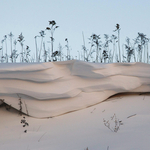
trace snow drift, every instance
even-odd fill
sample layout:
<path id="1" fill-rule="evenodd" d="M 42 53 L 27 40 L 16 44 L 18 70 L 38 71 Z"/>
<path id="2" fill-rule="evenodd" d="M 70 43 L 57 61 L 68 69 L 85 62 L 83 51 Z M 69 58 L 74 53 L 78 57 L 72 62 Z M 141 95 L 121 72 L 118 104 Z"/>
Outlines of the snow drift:
<path id="1" fill-rule="evenodd" d="M 93 63 L 74 60 L 69 61 L 59 62 L 37 63 L 22 63 L 0 64 L 0 99 L 6 103 L 19 110 L 20 109 L 19 102 L 20 98 L 22 102 L 22 111 L 27 114 L 31 116 L 40 118 L 57 116 L 66 113 L 77 110 L 82 109 L 101 102 L 105 100 L 109 97 L 113 95 L 118 93 L 133 92 L 150 92 L 150 65 L 142 63 L 117 63 L 107 64 Z"/>

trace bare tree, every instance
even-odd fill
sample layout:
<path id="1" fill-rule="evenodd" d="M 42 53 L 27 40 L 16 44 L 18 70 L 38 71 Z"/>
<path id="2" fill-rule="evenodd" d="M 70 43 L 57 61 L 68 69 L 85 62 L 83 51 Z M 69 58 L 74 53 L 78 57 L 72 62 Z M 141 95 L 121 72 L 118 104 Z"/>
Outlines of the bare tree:
<path id="1" fill-rule="evenodd" d="M 113 50 L 111 62 L 113 62 L 114 54 L 115 56 L 116 45 L 116 41 L 117 37 L 114 35 L 112 35 L 111 38 L 113 45 Z"/>
<path id="2" fill-rule="evenodd" d="M 2 43 L 1 52 L 2 50 L 1 55 L 1 62 L 5 61 L 4 60 L 3 57 L 4 59 L 3 52 L 3 47 L 4 39 L 0 42 Z"/>
<path id="3" fill-rule="evenodd" d="M 51 21 L 49 21 L 49 23 L 50 27 L 47 27 L 46 30 L 49 30 L 51 34 L 51 38 L 50 36 L 51 42 L 51 56 L 53 53 L 53 49 L 54 37 L 53 36 L 55 29 L 59 27 L 60 26 L 56 26 L 56 22 L 53 20 Z M 53 61 L 53 57 L 52 60 L 50 61 Z"/>
<path id="4" fill-rule="evenodd" d="M 37 41 L 37 37 L 40 37 L 38 35 L 33 38 L 35 38 L 35 42 L 36 52 L 36 62 L 38 62 L 38 52 Z"/>
<path id="5" fill-rule="evenodd" d="M 44 62 L 48 62 L 47 61 L 48 52 L 45 47 L 45 42 L 43 42 L 44 56 L 43 54 L 44 58 Z"/>
<path id="6" fill-rule="evenodd" d="M 11 31 L 9 35 L 8 33 L 8 35 L 10 39 L 10 44 L 11 54 L 12 56 L 12 39 L 13 35 Z"/>
<path id="7" fill-rule="evenodd" d="M 93 44 L 96 48 L 96 62 L 98 62 L 99 54 L 100 49 L 101 51 L 101 44 L 99 43 L 101 43 L 100 39 L 100 35 L 92 34 L 89 39 L 91 40 Z M 100 51 L 100 60 L 102 63 L 102 58 L 101 53 Z"/>
<path id="8" fill-rule="evenodd" d="M 65 41 L 67 42 L 65 46 L 67 49 L 67 57 L 66 55 L 67 60 L 70 60 L 71 59 L 70 52 L 68 39 L 66 37 Z"/>
<path id="9" fill-rule="evenodd" d="M 118 31 L 118 44 L 119 56 L 119 62 L 121 62 L 121 56 L 120 43 L 120 29 L 121 31 L 120 26 L 119 24 L 116 24 L 116 30 L 115 28 L 114 32 L 117 31 Z"/>
<path id="10" fill-rule="evenodd" d="M 104 34 L 105 41 L 103 47 L 104 49 L 102 53 L 102 58 L 103 58 L 105 63 L 107 62 L 105 61 L 109 58 L 108 62 L 109 62 L 111 58 L 110 59 L 111 55 L 110 57 L 111 53 L 109 51 L 109 43 L 113 42 L 112 41 L 112 40 L 108 38 L 110 37 L 106 34 Z"/>
<path id="11" fill-rule="evenodd" d="M 58 49 L 59 55 L 59 60 L 62 61 L 62 51 L 63 49 L 61 44 L 59 43 Z"/>
<path id="12" fill-rule="evenodd" d="M 40 33 L 41 39 L 41 44 L 40 48 L 38 61 L 42 60 L 41 59 L 41 54 L 43 43 L 43 39 L 45 35 L 45 33 L 42 29 L 39 33 Z"/>
<path id="13" fill-rule="evenodd" d="M 133 57 L 134 55 L 134 50 L 131 45 L 130 40 L 131 39 L 127 37 L 126 40 L 125 48 L 127 53 L 127 62 L 131 62 L 132 55 Z"/>
<path id="14" fill-rule="evenodd" d="M 83 42 L 83 46 L 82 46 L 84 53 L 84 62 L 86 60 L 85 53 L 87 52 L 85 44 L 84 33 L 82 31 Z"/>
<path id="15" fill-rule="evenodd" d="M 21 62 L 24 62 L 24 53 L 23 48 L 24 36 L 21 34 L 23 33 L 21 33 L 18 38 L 18 40 L 20 43 L 22 48 L 21 55 Z"/>
<path id="16" fill-rule="evenodd" d="M 6 53 L 5 51 L 5 56 L 6 62 L 8 62 L 8 58 L 7 47 L 7 35 L 4 36 L 5 45 Z"/>
<path id="17" fill-rule="evenodd" d="M 145 45 L 146 47 L 146 45 L 149 41 L 149 40 L 146 36 L 145 34 L 141 33 L 138 32 L 138 35 L 136 39 L 135 40 L 135 44 L 137 44 L 138 53 L 139 61 L 140 62 L 142 62 L 143 58 L 145 62 L 145 58 L 150 57 L 148 56 L 146 57 L 145 55 L 149 53 L 146 53 Z M 143 55 L 143 51 L 144 49 L 144 53 Z"/>
<path id="18" fill-rule="evenodd" d="M 31 49 L 30 51 L 29 46 L 26 46 L 25 57 L 25 62 L 27 62 L 28 64 L 29 60 L 30 53 Z"/>

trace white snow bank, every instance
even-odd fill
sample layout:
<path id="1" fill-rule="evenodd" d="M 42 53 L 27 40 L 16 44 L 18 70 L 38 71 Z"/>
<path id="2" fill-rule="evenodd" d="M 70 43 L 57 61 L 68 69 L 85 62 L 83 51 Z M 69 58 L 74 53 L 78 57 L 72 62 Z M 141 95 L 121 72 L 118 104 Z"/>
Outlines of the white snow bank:
<path id="1" fill-rule="evenodd" d="M 150 92 L 150 65 L 142 63 L 123 63 L 101 64 L 92 63 L 74 60 L 69 61 L 61 62 L 38 63 L 26 64 L 27 63 L 11 64 L 0 64 L 0 99 L 4 99 L 4 102 L 19 110 L 20 109 L 19 102 L 19 98 L 21 98 L 22 104 L 22 111 L 27 114 L 31 116 L 40 118 L 47 117 L 51 117 L 59 115 L 84 108 L 106 100 L 109 97 L 115 94 L 125 92 Z"/>

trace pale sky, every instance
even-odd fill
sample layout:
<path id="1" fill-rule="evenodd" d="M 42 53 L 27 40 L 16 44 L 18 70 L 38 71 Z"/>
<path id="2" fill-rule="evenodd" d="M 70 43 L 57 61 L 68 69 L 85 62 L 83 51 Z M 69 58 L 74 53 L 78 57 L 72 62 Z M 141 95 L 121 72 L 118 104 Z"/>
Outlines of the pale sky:
<path id="1" fill-rule="evenodd" d="M 25 38 L 24 44 L 29 46 L 33 53 L 35 51 L 34 36 L 39 35 L 39 32 L 49 26 L 48 21 L 55 20 L 59 28 L 55 31 L 54 36 L 55 40 L 54 45 L 54 50 L 57 50 L 59 42 L 64 48 L 65 43 L 65 38 L 68 38 L 70 48 L 72 49 L 71 52 L 72 55 L 77 55 L 77 51 L 81 50 L 83 45 L 82 32 L 84 32 L 85 39 L 87 48 L 90 47 L 88 38 L 94 33 L 96 34 L 100 34 L 103 39 L 103 34 L 107 34 L 110 35 L 114 34 L 115 25 L 119 22 L 121 29 L 120 33 L 121 39 L 121 43 L 125 43 L 125 40 L 127 36 L 132 39 L 136 37 L 138 32 L 145 33 L 150 39 L 150 0 L 0 0 L 0 41 L 3 39 L 4 35 L 8 35 L 11 31 L 14 35 L 14 39 L 17 39 L 19 34 L 22 32 Z M 46 42 L 50 39 L 44 38 L 48 48 L 48 43 Z M 17 48 L 19 51 L 19 42 Z M 67 51 L 64 49 L 64 54 Z M 9 39 L 7 42 L 9 43 Z M 1 48 L 1 42 L 0 45 Z"/>

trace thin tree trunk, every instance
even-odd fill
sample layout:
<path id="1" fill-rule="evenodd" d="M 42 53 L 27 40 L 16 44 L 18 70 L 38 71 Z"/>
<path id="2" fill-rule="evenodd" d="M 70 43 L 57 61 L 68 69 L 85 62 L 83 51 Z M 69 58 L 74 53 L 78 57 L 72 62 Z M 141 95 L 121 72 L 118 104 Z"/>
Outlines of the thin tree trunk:
<path id="1" fill-rule="evenodd" d="M 119 56 L 119 62 L 121 62 L 121 56 L 120 43 L 120 30 L 118 28 L 118 44 Z"/>
<path id="2" fill-rule="evenodd" d="M 144 56 L 143 60 L 144 58 L 144 63 L 146 63 L 146 58 L 147 60 L 146 53 L 146 44 L 144 44 Z"/>
<path id="3" fill-rule="evenodd" d="M 147 44 L 147 63 L 149 63 L 149 55 L 148 46 L 148 42 Z"/>
<path id="4" fill-rule="evenodd" d="M 98 57 L 99 55 L 98 50 L 98 46 L 97 44 L 96 55 L 96 62 L 98 62 Z M 101 58 L 101 52 L 100 54 L 100 60 Z"/>
<path id="5" fill-rule="evenodd" d="M 85 42 L 84 37 L 84 33 L 82 32 L 83 39 L 84 49 L 84 62 L 85 60 Z"/>
<path id="6" fill-rule="evenodd" d="M 36 62 L 38 62 L 38 53 L 37 44 L 37 40 L 35 36 L 35 40 L 36 52 Z"/>
<path id="7" fill-rule="evenodd" d="M 124 57 L 124 44 L 122 44 L 122 54 Z M 124 58 L 123 56 L 123 60 L 124 62 Z"/>
<path id="8" fill-rule="evenodd" d="M 51 31 L 51 61 L 53 61 L 53 31 Z"/>
<path id="9" fill-rule="evenodd" d="M 10 37 L 10 41 L 11 51 L 11 57 L 12 55 L 12 37 Z M 13 59 L 12 57 L 12 61 L 13 63 Z"/>
<path id="10" fill-rule="evenodd" d="M 44 55 L 44 62 L 47 62 L 47 55 L 45 47 L 45 42 L 43 42 Z"/>
<path id="11" fill-rule="evenodd" d="M 80 61 L 80 52 L 78 50 L 78 58 Z"/>
<path id="12" fill-rule="evenodd" d="M 23 43 L 22 46 L 22 62 L 24 62 L 23 50 Z"/>
<path id="13" fill-rule="evenodd" d="M 42 35 L 41 44 L 41 45 L 39 53 L 39 60 L 37 61 L 40 61 L 40 57 L 42 49 L 43 40 L 43 36 Z"/>
<path id="14" fill-rule="evenodd" d="M 142 40 L 141 42 L 141 53 L 140 58 L 140 62 L 142 62 L 142 57 L 143 51 L 142 53 L 143 49 Z"/>
<path id="15" fill-rule="evenodd" d="M 14 61 L 16 64 L 16 56 L 15 54 Z M 16 44 L 14 44 L 14 50 L 16 50 Z"/>
<path id="16" fill-rule="evenodd" d="M 5 40 L 6 53 L 6 62 L 8 62 L 8 58 L 7 51 L 7 41 Z"/>
<path id="17" fill-rule="evenodd" d="M 112 61 L 113 63 L 113 59 L 115 52 L 115 40 L 113 40 L 113 50 Z"/>
<path id="18" fill-rule="evenodd" d="M 2 52 L 1 61 L 3 64 L 3 42 L 2 45 Z"/>
<path id="19" fill-rule="evenodd" d="M 92 46 L 93 43 L 91 43 L 91 45 L 89 53 L 87 56 L 87 61 L 90 54 L 91 54 Z"/>

